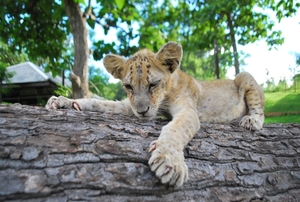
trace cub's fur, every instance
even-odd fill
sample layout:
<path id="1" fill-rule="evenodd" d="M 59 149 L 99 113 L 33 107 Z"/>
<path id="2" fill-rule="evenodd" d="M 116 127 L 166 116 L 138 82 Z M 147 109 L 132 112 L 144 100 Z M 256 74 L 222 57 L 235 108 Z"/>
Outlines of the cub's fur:
<path id="1" fill-rule="evenodd" d="M 63 97 L 56 97 L 52 96 L 48 101 L 46 107 L 50 109 L 65 108 L 71 108 L 79 110 L 101 111 L 106 112 L 119 113 L 127 115 L 134 115 L 142 119 L 150 120 L 154 118 L 158 115 L 164 115 L 173 118 L 168 124 L 164 126 L 158 139 L 150 144 L 151 157 L 148 162 L 151 169 L 163 183 L 167 183 L 171 185 L 180 186 L 188 179 L 188 169 L 184 161 L 183 149 L 200 128 L 200 122 L 221 123 L 227 123 L 235 121 L 239 122 L 241 126 L 253 130 L 258 130 L 262 128 L 264 120 L 264 96 L 262 90 L 255 80 L 250 74 L 245 72 L 241 73 L 233 80 L 220 80 L 209 82 L 204 82 L 198 81 L 180 70 L 179 68 L 182 57 L 182 48 L 177 42 L 170 42 L 166 44 L 156 53 L 146 50 L 139 51 L 127 60 L 123 57 L 112 54 L 107 55 L 104 59 L 104 64 L 107 70 L 116 78 L 120 79 L 126 92 L 128 98 L 122 101 L 109 101 L 94 99 L 80 99 L 74 100 Z"/>

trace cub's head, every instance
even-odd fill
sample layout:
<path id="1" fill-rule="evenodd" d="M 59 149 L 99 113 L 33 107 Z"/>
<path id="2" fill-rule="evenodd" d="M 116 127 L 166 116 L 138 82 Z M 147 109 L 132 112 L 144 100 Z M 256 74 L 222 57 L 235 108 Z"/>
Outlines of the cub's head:
<path id="1" fill-rule="evenodd" d="M 146 49 L 137 52 L 130 58 L 128 60 L 118 55 L 110 54 L 104 58 L 104 65 L 108 72 L 112 74 L 116 78 L 120 79 L 130 101 L 132 110 L 137 117 L 144 119 L 151 119 L 155 117 L 162 104 L 166 94 L 170 87 L 171 83 L 171 74 L 179 68 L 182 57 L 182 48 L 177 42 L 167 42 L 156 54 Z"/>

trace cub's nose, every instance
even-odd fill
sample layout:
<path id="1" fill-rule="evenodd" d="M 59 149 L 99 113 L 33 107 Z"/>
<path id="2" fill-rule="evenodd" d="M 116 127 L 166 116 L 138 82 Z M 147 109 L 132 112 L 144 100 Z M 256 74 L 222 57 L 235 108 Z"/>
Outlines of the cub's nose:
<path id="1" fill-rule="evenodd" d="M 143 115 L 144 116 L 149 110 L 149 106 L 146 108 L 137 109 L 137 113 Z"/>

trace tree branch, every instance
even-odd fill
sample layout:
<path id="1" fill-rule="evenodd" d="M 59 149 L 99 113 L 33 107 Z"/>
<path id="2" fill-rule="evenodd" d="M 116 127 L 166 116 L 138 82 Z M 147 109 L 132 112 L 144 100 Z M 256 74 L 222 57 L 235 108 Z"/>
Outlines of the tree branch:
<path id="1" fill-rule="evenodd" d="M 260 131 L 249 131 L 234 125 L 212 124 L 203 124 L 200 130 L 185 149 L 185 155 L 190 177 L 189 181 L 179 188 L 168 187 L 162 184 L 149 169 L 147 164 L 150 154 L 147 152 L 150 142 L 158 138 L 162 127 L 167 122 L 160 120 L 141 122 L 137 119 L 119 115 L 107 114 L 96 112 L 78 112 L 74 110 L 49 110 L 39 107 L 33 107 L 21 105 L 0 105 L 0 201 L 12 200 L 25 201 L 35 200 L 40 201 L 48 200 L 65 201 L 69 200 L 88 201 L 230 201 L 249 201 L 253 200 L 266 201 L 297 201 L 300 193 L 300 124 L 273 124 L 267 125 Z"/>

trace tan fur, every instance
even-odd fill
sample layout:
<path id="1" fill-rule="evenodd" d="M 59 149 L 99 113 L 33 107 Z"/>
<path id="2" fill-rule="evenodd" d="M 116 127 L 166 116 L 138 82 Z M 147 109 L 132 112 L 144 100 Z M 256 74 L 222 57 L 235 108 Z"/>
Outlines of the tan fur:
<path id="1" fill-rule="evenodd" d="M 116 78 L 120 78 L 129 98 L 119 102 L 91 99 L 81 99 L 73 100 L 62 97 L 51 97 L 46 106 L 48 108 L 76 108 L 80 110 L 100 111 L 125 114 L 129 116 L 133 114 L 142 119 L 150 120 L 161 114 L 173 118 L 168 124 L 164 126 L 158 139 L 150 144 L 150 150 L 152 153 L 149 163 L 151 169 L 163 183 L 167 183 L 171 185 L 180 186 L 188 179 L 188 169 L 184 161 L 183 149 L 200 128 L 200 122 L 219 123 L 240 122 L 240 126 L 251 129 L 258 130 L 262 128 L 264 120 L 264 115 L 263 111 L 264 103 L 264 96 L 260 87 L 249 73 L 244 72 L 239 74 L 234 80 L 220 80 L 208 82 L 204 82 L 198 81 L 180 70 L 179 68 L 182 57 L 182 47 L 177 43 L 173 42 L 169 42 L 160 49 L 156 54 L 148 50 L 141 50 L 127 60 L 121 56 L 110 54 L 104 58 L 104 64 L 107 70 Z"/>

